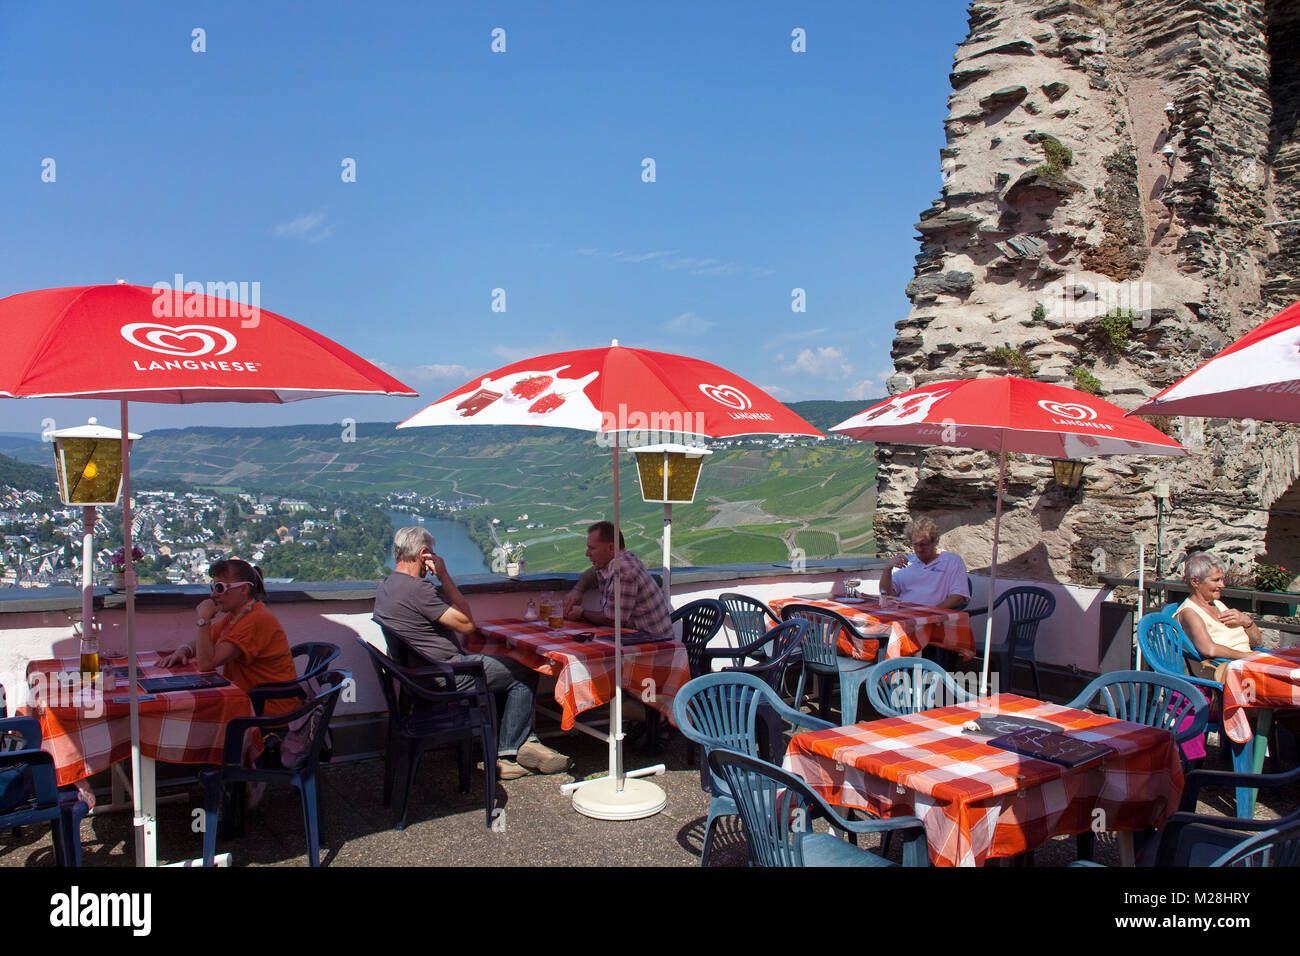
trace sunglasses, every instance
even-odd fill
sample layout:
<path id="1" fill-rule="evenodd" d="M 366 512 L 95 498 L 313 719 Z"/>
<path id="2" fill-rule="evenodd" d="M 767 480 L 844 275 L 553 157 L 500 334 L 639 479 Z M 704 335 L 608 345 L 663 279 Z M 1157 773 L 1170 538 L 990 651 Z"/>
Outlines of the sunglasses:
<path id="1" fill-rule="evenodd" d="M 219 581 L 214 581 L 211 585 L 211 593 L 215 596 L 221 596 L 228 590 L 232 588 L 251 586 L 251 582 L 243 581 L 229 584 Z"/>

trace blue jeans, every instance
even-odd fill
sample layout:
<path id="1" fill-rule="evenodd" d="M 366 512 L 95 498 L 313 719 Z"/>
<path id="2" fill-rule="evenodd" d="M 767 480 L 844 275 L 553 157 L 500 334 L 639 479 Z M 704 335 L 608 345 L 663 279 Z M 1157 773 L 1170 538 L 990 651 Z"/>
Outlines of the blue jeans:
<path id="1" fill-rule="evenodd" d="M 512 658 L 473 654 L 456 657 L 457 661 L 476 661 L 482 663 L 489 691 L 495 693 L 504 692 L 506 696 L 505 704 L 500 715 L 498 731 L 498 756 L 514 758 L 532 731 L 535 693 L 540 675 Z M 473 689 L 475 679 L 470 675 L 461 675 L 457 680 L 457 689 L 462 690 Z"/>

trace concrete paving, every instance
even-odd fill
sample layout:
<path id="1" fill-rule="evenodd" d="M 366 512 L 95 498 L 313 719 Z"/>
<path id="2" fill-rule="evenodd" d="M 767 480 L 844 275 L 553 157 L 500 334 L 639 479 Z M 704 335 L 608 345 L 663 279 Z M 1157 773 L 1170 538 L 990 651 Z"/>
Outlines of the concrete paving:
<path id="1" fill-rule="evenodd" d="M 699 786 L 699 770 L 689 765 L 685 741 L 675 732 L 656 758 L 630 748 L 628 768 L 664 761 L 669 772 L 653 779 L 667 791 L 667 810 L 643 821 L 601 822 L 578 815 L 558 784 L 604 770 L 605 744 L 578 733 L 547 740 L 576 759 L 572 773 L 550 776 L 531 776 L 497 785 L 497 829 L 487 829 L 482 774 L 475 770 L 468 793 L 459 792 L 453 751 L 426 756 L 412 790 L 408 826 L 401 833 L 392 829 L 392 813 L 381 805 L 383 761 L 375 758 L 323 766 L 324 806 L 321 863 L 326 866 L 548 866 L 635 867 L 698 866 L 708 799 Z M 218 851 L 231 853 L 233 866 L 307 866 L 302 815 L 295 790 L 269 787 L 263 805 L 249 812 L 243 837 L 218 841 Z M 180 787 L 181 801 L 160 806 L 159 862 L 177 862 L 201 855 L 201 834 L 194 829 L 203 799 L 200 786 Z M 85 867 L 131 866 L 133 861 L 129 812 L 90 816 L 81 825 Z M 53 866 L 49 827 L 27 827 L 18 835 L 0 833 L 0 867 Z M 744 866 L 748 850 L 737 820 L 723 821 L 712 861 L 713 866 Z M 1064 866 L 1075 859 L 1074 837 L 1060 837 L 1035 852 L 1036 867 Z M 1258 815 L 1277 816 L 1296 809 L 1295 792 L 1264 796 Z M 1116 866 L 1119 860 L 1113 837 L 1101 835 L 1095 856 L 1096 861 Z M 1202 813 L 1229 813 L 1229 793 L 1202 804 Z M 1210 767 L 1226 767 L 1211 748 Z M 875 848 L 875 837 L 864 844 Z"/>

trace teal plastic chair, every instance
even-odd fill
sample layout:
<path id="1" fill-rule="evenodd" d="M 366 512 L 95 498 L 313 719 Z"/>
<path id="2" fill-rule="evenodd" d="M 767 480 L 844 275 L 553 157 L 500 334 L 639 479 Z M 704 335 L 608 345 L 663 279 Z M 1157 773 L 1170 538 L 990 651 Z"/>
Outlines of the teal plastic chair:
<path id="1" fill-rule="evenodd" d="M 1210 865 L 1216 867 L 1295 867 L 1300 864 L 1300 820 L 1293 820 L 1286 825 L 1273 828 L 1246 840 Z"/>
<path id="2" fill-rule="evenodd" d="M 883 661 L 872 667 L 867 675 L 866 686 L 869 699 L 877 712 L 886 718 L 912 714 L 926 710 L 969 702 L 977 697 L 959 687 L 950 674 L 936 663 L 920 657 L 907 657 Z"/>
<path id="3" fill-rule="evenodd" d="M 1028 661 L 1034 685 L 1035 697 L 1042 699 L 1039 675 L 1036 662 L 1035 645 L 1037 631 L 1041 623 L 1051 617 L 1055 610 L 1056 600 L 1053 594 L 1044 588 L 1032 586 L 1021 586 L 1008 589 L 993 601 L 991 612 L 983 608 L 968 612 L 972 617 L 985 613 L 996 613 L 1003 604 L 1007 604 L 1010 618 L 1005 639 L 991 647 L 990 653 L 996 656 L 1001 690 L 1011 691 L 1014 663 L 1017 658 Z"/>
<path id="4" fill-rule="evenodd" d="M 851 821 L 841 816 L 797 776 L 751 756 L 725 749 L 714 749 L 708 761 L 714 773 L 724 780 L 735 799 L 749 846 L 750 866 L 782 867 L 829 866 L 858 867 L 894 867 L 892 861 L 827 833 L 815 833 L 811 823 L 820 817 L 854 840 L 859 834 L 882 833 L 882 837 L 897 834 L 903 836 L 902 865 L 920 868 L 929 864 L 928 843 L 922 822 L 914 816 Z"/>
<path id="5" fill-rule="evenodd" d="M 1208 715 L 1208 702 L 1200 690 L 1184 679 L 1168 675 L 1138 671 L 1117 671 L 1102 675 L 1090 682 L 1077 697 L 1065 706 L 1076 709 L 1091 709 L 1100 704 L 1109 717 L 1170 731 L 1179 743 L 1203 734 Z M 1184 726 L 1188 717 L 1193 718 Z"/>
<path id="6" fill-rule="evenodd" d="M 832 724 L 789 708 L 761 677 L 744 673 L 720 672 L 691 679 L 674 698 L 674 720 L 683 735 L 702 748 L 702 788 L 712 794 L 705 829 L 701 865 L 708 866 L 717 821 L 722 817 L 737 814 L 737 807 L 725 780 L 708 769 L 708 754 L 719 747 L 756 757 L 760 755 L 760 741 L 765 742 L 768 754 L 775 760 L 783 751 L 782 720 L 799 729 L 818 730 L 832 728 Z"/>
<path id="7" fill-rule="evenodd" d="M 807 674 L 811 672 L 818 678 L 819 702 L 819 717 L 829 718 L 830 702 L 826 685 L 831 679 L 839 682 L 841 725 L 849 725 L 856 722 L 858 695 L 874 662 L 861 660 L 841 655 L 837 652 L 837 640 L 841 631 L 848 631 L 863 640 L 877 641 L 879 655 L 889 635 L 861 635 L 849 620 L 835 611 L 807 604 L 790 604 L 782 608 L 782 620 L 802 619 L 809 624 L 802 645 L 802 666 L 793 703 L 797 709 L 801 704 Z"/>
<path id="8" fill-rule="evenodd" d="M 727 616 L 739 646 L 753 648 L 755 644 L 765 637 L 769 630 L 782 622 L 766 604 L 755 598 L 736 592 L 721 593 L 718 599 L 726 608 Z M 766 655 L 765 649 L 760 646 L 750 651 L 749 656 L 761 661 Z"/>

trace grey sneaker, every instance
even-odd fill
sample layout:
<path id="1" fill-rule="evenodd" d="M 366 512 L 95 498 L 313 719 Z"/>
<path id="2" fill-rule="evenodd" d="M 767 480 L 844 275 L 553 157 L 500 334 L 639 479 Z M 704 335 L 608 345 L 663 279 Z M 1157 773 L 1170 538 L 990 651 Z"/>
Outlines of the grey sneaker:
<path id="1" fill-rule="evenodd" d="M 497 779 L 503 781 L 512 780 L 531 775 L 533 771 L 515 760 L 500 757 L 497 762 Z"/>
<path id="2" fill-rule="evenodd" d="M 565 755 L 537 741 L 529 740 L 521 746 L 518 755 L 518 760 L 521 765 L 540 774 L 553 774 L 563 772 L 571 766 L 571 759 Z"/>

